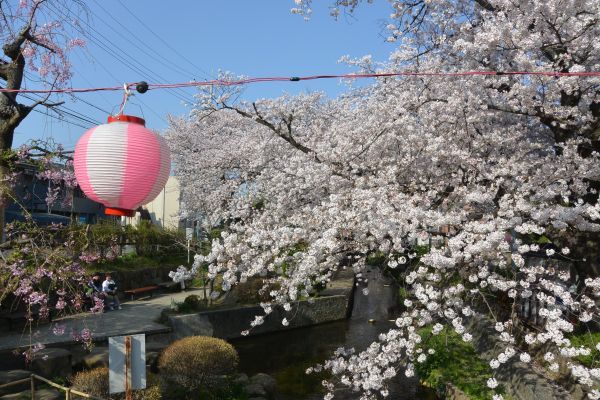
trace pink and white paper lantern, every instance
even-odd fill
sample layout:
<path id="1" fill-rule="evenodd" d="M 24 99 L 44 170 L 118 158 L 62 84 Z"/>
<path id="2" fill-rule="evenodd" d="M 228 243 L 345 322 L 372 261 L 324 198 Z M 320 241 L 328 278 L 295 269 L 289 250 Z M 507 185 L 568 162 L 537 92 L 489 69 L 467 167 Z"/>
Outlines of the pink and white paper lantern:
<path id="1" fill-rule="evenodd" d="M 133 216 L 138 207 L 151 201 L 159 194 L 168 180 L 170 169 L 170 152 L 164 139 L 145 127 L 145 121 L 141 118 L 124 115 L 109 116 L 107 124 L 97 126 L 87 131 L 78 141 L 75 149 L 74 160 L 75 174 L 79 185 L 87 197 L 106 206 L 105 214 Z"/>

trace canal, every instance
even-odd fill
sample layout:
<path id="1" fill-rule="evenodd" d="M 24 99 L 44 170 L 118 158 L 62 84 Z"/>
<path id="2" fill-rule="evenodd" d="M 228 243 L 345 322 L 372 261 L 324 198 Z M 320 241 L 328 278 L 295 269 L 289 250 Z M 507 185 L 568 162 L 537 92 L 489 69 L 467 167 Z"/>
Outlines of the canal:
<path id="1" fill-rule="evenodd" d="M 279 388 L 282 393 L 278 400 L 306 400 L 321 399 L 323 395 L 321 380 L 327 376 L 311 374 L 305 374 L 306 368 L 329 358 L 338 347 L 353 347 L 358 351 L 366 349 L 382 332 L 386 332 L 395 325 L 389 320 L 394 320 L 397 312 L 397 286 L 389 279 L 376 270 L 367 272 L 368 284 L 361 283 L 354 292 L 352 311 L 350 319 L 308 327 L 249 337 L 232 341 L 240 356 L 240 371 L 252 375 L 261 372 L 270 374 L 278 380 Z M 431 391 L 420 386 L 417 378 L 408 378 L 401 372 L 389 383 L 390 399 L 399 400 L 430 400 L 436 398 Z M 341 388 L 335 393 L 337 399 L 357 399 L 361 396 Z M 363 288 L 368 288 L 369 294 L 363 295 Z"/>

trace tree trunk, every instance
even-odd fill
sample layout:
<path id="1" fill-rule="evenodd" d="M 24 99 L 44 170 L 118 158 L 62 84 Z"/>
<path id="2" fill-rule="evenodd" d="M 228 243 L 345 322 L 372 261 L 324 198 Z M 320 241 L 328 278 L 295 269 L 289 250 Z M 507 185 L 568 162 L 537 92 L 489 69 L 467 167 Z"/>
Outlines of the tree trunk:
<path id="1" fill-rule="evenodd" d="M 9 200 L 7 194 L 10 189 L 6 180 L 9 170 L 8 160 L 6 158 L 7 153 L 12 147 L 15 129 L 29 112 L 23 113 L 21 105 L 11 106 L 9 103 L 14 100 L 9 97 L 6 93 L 0 94 L 0 242 L 4 242 L 5 238 L 5 212 L 6 206 Z M 12 110 L 13 113 L 7 115 L 7 110 Z"/>
<path id="2" fill-rule="evenodd" d="M 6 207 L 7 197 L 4 190 L 8 190 L 7 184 L 3 182 L 5 182 L 5 178 L 7 173 L 7 169 L 5 163 L 2 161 L 0 161 L 0 180 L 1 184 L 0 193 L 0 242 L 5 242 L 5 213 Z"/>

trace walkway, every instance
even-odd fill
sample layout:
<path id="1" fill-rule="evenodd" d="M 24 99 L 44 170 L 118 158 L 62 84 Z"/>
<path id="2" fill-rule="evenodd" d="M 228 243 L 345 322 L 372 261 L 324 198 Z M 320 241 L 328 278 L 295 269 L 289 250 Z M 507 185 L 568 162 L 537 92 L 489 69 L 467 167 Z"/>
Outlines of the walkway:
<path id="1" fill-rule="evenodd" d="M 33 336 L 30 343 L 41 343 L 47 346 L 52 345 L 70 344 L 74 343 L 71 332 L 81 332 L 82 329 L 87 328 L 92 332 L 93 341 L 102 341 L 109 337 L 138 333 L 155 334 L 169 332 L 171 328 L 157 322 L 163 309 L 170 306 L 173 301 L 182 302 L 188 295 L 195 294 L 203 297 L 203 289 L 189 289 L 185 292 L 158 294 L 151 298 L 146 298 L 122 303 L 122 309 L 99 314 L 83 313 L 59 319 L 50 324 L 44 324 L 40 326 L 33 326 Z M 29 331 L 0 332 L 0 352 L 30 345 Z M 65 327 L 64 334 L 59 335 L 53 334 L 53 329 L 57 324 Z"/>

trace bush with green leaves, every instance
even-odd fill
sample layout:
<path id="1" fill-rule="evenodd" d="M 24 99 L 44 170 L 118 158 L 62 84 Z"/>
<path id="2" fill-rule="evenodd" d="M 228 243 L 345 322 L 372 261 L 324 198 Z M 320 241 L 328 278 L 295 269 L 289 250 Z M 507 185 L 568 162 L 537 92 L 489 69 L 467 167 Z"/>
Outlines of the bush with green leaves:
<path id="1" fill-rule="evenodd" d="M 446 384 L 452 384 L 469 396 L 473 400 L 491 399 L 494 394 L 501 391 L 495 392 L 487 387 L 487 380 L 493 376 L 492 371 L 489 365 L 479 357 L 473 346 L 469 343 L 463 341 L 461 337 L 452 330 L 445 328 L 437 335 L 433 335 L 431 329 L 427 328 L 419 332 L 428 348 L 433 350 L 434 354 L 427 354 L 426 360 L 421 363 L 415 363 L 415 370 L 424 385 L 444 393 Z"/>
<path id="2" fill-rule="evenodd" d="M 583 346 L 589 348 L 591 351 L 589 355 L 580 355 L 576 357 L 577 361 L 578 361 L 583 365 L 589 368 L 597 368 L 600 360 L 600 352 L 596 346 L 600 341 L 600 332 L 588 332 L 584 332 L 570 336 L 569 339 L 571 342 L 571 346 L 575 348 L 579 348 Z"/>
<path id="3" fill-rule="evenodd" d="M 183 302 L 177 303 L 177 311 L 181 313 L 190 313 L 200 311 L 206 309 L 208 305 L 208 302 L 197 295 L 190 295 L 185 298 Z"/>
<path id="4" fill-rule="evenodd" d="M 238 353 L 232 345 L 221 339 L 203 336 L 194 336 L 181 339 L 173 343 L 163 351 L 159 360 L 159 366 L 161 382 L 161 388 L 164 398 L 198 398 L 200 389 L 214 391 L 219 390 L 225 383 L 224 378 L 235 372 L 239 361 Z"/>

